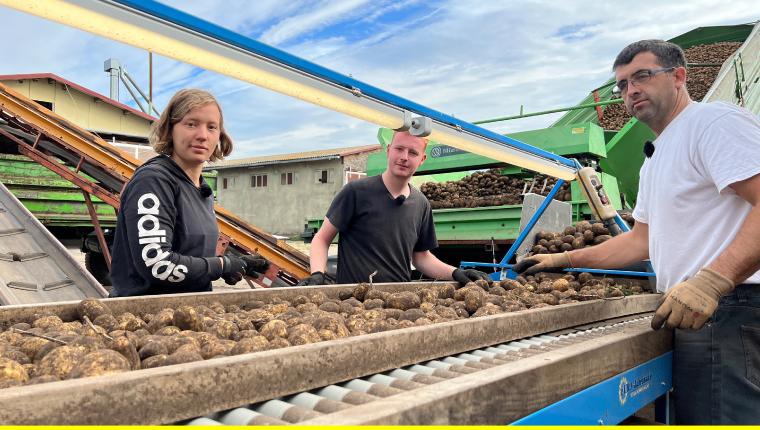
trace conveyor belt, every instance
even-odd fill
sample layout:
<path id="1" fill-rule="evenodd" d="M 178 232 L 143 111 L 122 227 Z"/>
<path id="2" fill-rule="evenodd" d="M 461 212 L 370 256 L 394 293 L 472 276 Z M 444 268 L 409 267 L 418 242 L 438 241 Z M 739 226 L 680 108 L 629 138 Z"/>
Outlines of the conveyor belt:
<path id="1" fill-rule="evenodd" d="M 640 327 L 602 342 L 595 339 L 535 355 L 533 360 L 511 362 L 507 368 L 501 366 L 488 355 L 517 339 L 528 339 L 519 345 L 547 340 L 540 335 L 596 322 L 650 312 L 655 309 L 660 296 L 648 294 L 617 300 L 598 300 L 440 323 L 254 353 L 97 377 L 77 379 L 0 390 L 0 424 L 165 424 L 258 403 L 262 407 L 251 411 L 270 416 L 281 412 L 282 403 L 274 402 L 265 407 L 263 402 L 274 400 L 310 405 L 325 413 L 335 410 L 329 416 L 350 412 L 343 403 L 358 405 L 369 400 L 368 408 L 382 396 L 387 403 L 402 398 L 425 399 L 405 390 L 436 384 L 435 393 L 447 393 L 478 381 L 472 389 L 505 387 L 488 383 L 491 377 L 519 381 L 527 375 L 533 381 L 558 364 L 564 369 L 577 369 L 578 386 L 587 386 L 597 378 L 618 370 L 622 365 L 631 367 L 653 352 L 670 346 L 663 333 Z M 131 312 L 136 313 L 155 312 L 163 308 L 219 302 L 223 305 L 245 303 L 252 300 L 289 299 L 319 291 L 333 298 L 352 290 L 350 285 L 325 286 L 111 299 L 105 300 L 114 313 Z M 75 315 L 75 302 L 25 307 L 15 306 L 0 308 L 0 326 L 28 320 L 36 314 L 53 313 L 68 321 Z M 430 283 L 413 284 L 379 284 L 374 287 L 384 291 L 415 290 Z M 295 421 L 321 418 L 313 412 L 302 414 L 296 409 L 283 418 Z M 551 398 L 555 393 L 566 393 L 565 383 L 556 382 L 549 393 L 527 399 Z M 452 378 L 457 373 L 475 372 L 482 368 L 489 368 L 474 379 Z M 307 391 L 311 394 L 327 398 L 330 402 L 308 395 L 289 397 Z M 534 411 L 540 404 L 528 402 Z M 428 422 L 421 417 L 410 422 Z M 239 411 L 241 415 L 252 416 L 251 412 Z M 359 378 L 365 381 L 342 383 Z M 486 354 L 474 363 L 478 354 Z M 319 390 L 332 385 L 340 387 Z M 604 348 L 613 348 L 607 355 Z"/>
<path id="2" fill-rule="evenodd" d="M 131 177 L 140 162 L 121 150 L 0 83 L 0 139 L 18 145 L 19 152 L 29 157 L 117 209 L 119 205 L 118 195 Z M 266 275 L 270 280 L 266 285 L 276 276 L 288 283 L 293 284 L 295 280 L 308 276 L 308 259 L 304 254 L 264 231 L 246 222 L 216 204 L 215 209 L 220 232 L 218 252 L 222 252 L 230 245 L 236 253 L 258 252 L 274 264 Z"/>
<path id="3" fill-rule="evenodd" d="M 668 350 L 669 333 L 653 333 L 649 327 L 650 314 L 626 318 L 622 321 L 598 324 L 594 327 L 530 337 L 418 363 L 384 372 L 279 398 L 227 410 L 183 422 L 190 425 L 310 424 L 315 425 L 337 424 L 348 425 L 371 424 L 502 424 L 528 414 L 550 403 L 580 390 L 612 374 L 619 373 Z M 523 385 L 515 381 L 532 379 L 520 373 L 529 370 L 536 373 L 553 373 L 573 356 L 589 356 L 588 363 L 597 363 L 594 350 L 636 348 L 635 359 L 623 353 L 616 366 L 601 366 L 579 378 L 568 378 L 554 383 L 564 385 L 551 396 L 542 396 L 536 391 L 545 391 L 530 383 Z M 492 397 L 498 393 L 506 397 L 493 399 L 494 409 L 483 415 L 484 407 L 474 408 L 469 403 L 460 403 L 460 396 L 486 392 Z M 431 409 L 442 411 L 440 415 L 430 414 Z"/>
<path id="4" fill-rule="evenodd" d="M 0 305 L 15 305 L 83 299 L 89 297 L 101 298 L 107 296 L 107 291 L 85 270 L 81 267 L 58 241 L 23 205 L 4 185 L 0 183 Z"/>

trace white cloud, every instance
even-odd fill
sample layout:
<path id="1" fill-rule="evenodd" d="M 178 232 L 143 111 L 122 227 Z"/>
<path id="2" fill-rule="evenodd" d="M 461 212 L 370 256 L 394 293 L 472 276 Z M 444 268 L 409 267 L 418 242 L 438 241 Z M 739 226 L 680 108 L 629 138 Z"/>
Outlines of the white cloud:
<path id="1" fill-rule="evenodd" d="M 261 41 L 269 44 L 278 45 L 316 28 L 326 26 L 355 12 L 366 4 L 369 0 L 343 0 L 335 2 L 321 2 L 309 10 L 284 19 L 271 27 L 261 35 Z"/>
<path id="2" fill-rule="evenodd" d="M 698 0 L 684 3 L 648 1 L 629 3 L 591 1 L 553 2 L 500 2 L 476 0 L 453 0 L 392 2 L 336 1 L 172 1 L 168 4 L 230 29 L 274 44 L 287 51 L 390 92 L 469 121 L 519 113 L 521 104 L 529 112 L 573 105 L 611 76 L 610 66 L 617 52 L 629 43 L 642 38 L 671 38 L 697 27 L 743 23 L 758 19 L 756 1 Z M 226 125 L 238 144 L 232 157 L 240 157 L 375 143 L 376 127 L 215 73 L 205 71 L 161 57 L 154 57 L 154 92 L 160 108 L 178 88 L 191 86 L 209 89 L 217 95 L 224 109 Z M 0 73 L 53 72 L 107 95 L 108 79 L 101 67 L 105 58 L 120 58 L 143 88 L 147 90 L 147 54 L 142 51 L 0 7 L 0 39 L 5 41 Z M 509 132 L 546 127 L 562 114 L 555 114 L 486 125 L 494 131 Z M 341 24 L 359 22 L 366 30 L 363 38 L 341 33 Z M 403 19 L 385 20 L 384 14 L 405 14 L 409 7 L 419 10 Z M 564 38 L 561 29 L 575 36 Z"/>

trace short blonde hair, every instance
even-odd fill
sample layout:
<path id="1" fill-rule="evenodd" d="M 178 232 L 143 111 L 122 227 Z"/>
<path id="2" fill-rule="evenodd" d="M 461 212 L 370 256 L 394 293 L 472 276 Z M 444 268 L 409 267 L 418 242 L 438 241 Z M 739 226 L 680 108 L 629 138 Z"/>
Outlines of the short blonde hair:
<path id="1" fill-rule="evenodd" d="M 230 137 L 225 131 L 221 107 L 215 97 L 207 91 L 199 89 L 183 89 L 174 94 L 158 120 L 152 126 L 148 138 L 151 145 L 157 153 L 171 156 L 173 152 L 172 130 L 174 126 L 193 109 L 213 103 L 219 108 L 220 118 L 220 141 L 210 157 L 210 161 L 218 161 L 230 154 L 233 148 L 233 143 Z"/>

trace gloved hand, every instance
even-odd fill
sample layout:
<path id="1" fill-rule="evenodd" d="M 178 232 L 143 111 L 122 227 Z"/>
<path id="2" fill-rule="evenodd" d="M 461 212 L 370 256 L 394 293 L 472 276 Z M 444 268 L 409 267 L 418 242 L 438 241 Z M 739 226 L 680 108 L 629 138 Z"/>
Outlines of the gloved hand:
<path id="1" fill-rule="evenodd" d="M 222 257 L 223 262 L 222 277 L 228 285 L 234 285 L 241 281 L 246 271 L 247 264 L 243 259 L 233 256 L 228 256 L 226 255 Z"/>
<path id="2" fill-rule="evenodd" d="M 334 284 L 322 271 L 312 272 L 309 277 L 305 278 L 299 282 L 296 286 L 302 286 L 325 285 Z"/>
<path id="3" fill-rule="evenodd" d="M 489 276 L 484 272 L 473 269 L 455 269 L 452 273 L 452 279 L 458 282 L 463 286 L 469 282 L 472 282 L 481 279 L 486 280 L 490 280 Z"/>
<path id="4" fill-rule="evenodd" d="M 521 275 L 532 275 L 539 272 L 550 271 L 557 271 L 566 268 L 573 267 L 568 252 L 553 254 L 537 254 L 522 260 L 513 266 L 512 270 Z"/>
<path id="5" fill-rule="evenodd" d="M 665 327 L 670 328 L 692 329 L 696 330 L 700 329 L 716 310 L 720 298 L 734 290 L 735 283 L 712 269 L 704 268 L 693 277 L 676 285 L 666 293 L 652 320 L 651 325 L 653 329 L 659 330 L 665 323 Z"/>
<path id="6" fill-rule="evenodd" d="M 263 273 L 267 271 L 270 266 L 270 262 L 264 258 L 260 255 L 255 253 L 250 255 L 244 255 L 241 259 L 245 262 L 246 266 L 245 274 L 248 276 L 258 277 L 258 273 Z"/>

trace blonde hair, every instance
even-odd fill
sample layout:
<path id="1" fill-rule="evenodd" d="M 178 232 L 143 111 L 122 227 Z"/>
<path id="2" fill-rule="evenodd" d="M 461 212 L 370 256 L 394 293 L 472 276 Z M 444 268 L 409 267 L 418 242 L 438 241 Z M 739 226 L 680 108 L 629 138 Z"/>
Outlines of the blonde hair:
<path id="1" fill-rule="evenodd" d="M 221 107 L 215 97 L 207 91 L 199 89 L 183 89 L 174 94 L 158 120 L 152 125 L 148 138 L 151 145 L 157 153 L 171 156 L 173 152 L 172 130 L 175 124 L 179 123 L 191 110 L 213 103 L 219 108 L 220 118 L 219 130 L 220 134 L 220 140 L 210 157 L 210 161 L 218 161 L 230 154 L 233 148 L 233 143 L 230 137 L 225 131 Z"/>

